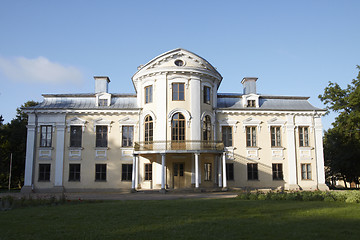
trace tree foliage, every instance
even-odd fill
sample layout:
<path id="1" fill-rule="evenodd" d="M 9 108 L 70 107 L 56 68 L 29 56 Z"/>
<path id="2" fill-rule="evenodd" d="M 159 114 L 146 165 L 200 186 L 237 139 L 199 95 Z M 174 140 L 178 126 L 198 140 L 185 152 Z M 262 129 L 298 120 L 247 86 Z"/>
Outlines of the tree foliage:
<path id="1" fill-rule="evenodd" d="M 16 109 L 17 113 L 16 118 L 12 119 L 10 123 L 4 124 L 0 121 L 0 188 L 4 188 L 8 186 L 8 182 L 10 165 L 10 157 L 12 153 L 12 183 L 11 187 L 21 187 L 23 183 L 24 175 L 25 162 L 26 150 L 26 137 L 27 131 L 26 127 L 28 118 L 27 114 L 23 112 L 22 107 L 29 107 L 37 105 L 39 103 L 32 101 L 28 101 L 19 108 Z M 0 120 L 3 118 L 0 116 Z"/>
<path id="2" fill-rule="evenodd" d="M 319 95 L 320 100 L 323 101 L 326 106 L 328 111 L 333 111 L 338 113 L 332 128 L 325 132 L 324 141 L 324 147 L 325 163 L 330 169 L 329 173 L 332 175 L 340 174 L 346 181 L 358 183 L 360 175 L 360 71 L 359 72 L 357 78 L 352 80 L 351 84 L 347 84 L 347 88 L 343 89 L 336 83 L 329 82 L 328 86 L 325 89 L 323 95 Z M 356 66 L 359 70 L 360 66 Z"/>

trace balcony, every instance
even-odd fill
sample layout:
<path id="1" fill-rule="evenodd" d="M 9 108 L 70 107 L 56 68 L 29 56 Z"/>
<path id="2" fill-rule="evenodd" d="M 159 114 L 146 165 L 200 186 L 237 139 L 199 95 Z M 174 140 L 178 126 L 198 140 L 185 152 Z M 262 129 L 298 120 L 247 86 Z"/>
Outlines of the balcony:
<path id="1" fill-rule="evenodd" d="M 139 142 L 135 142 L 134 146 L 134 150 L 137 151 L 223 151 L 224 149 L 224 145 L 222 141 L 199 141 L 186 140 L 182 141 L 159 141 Z"/>

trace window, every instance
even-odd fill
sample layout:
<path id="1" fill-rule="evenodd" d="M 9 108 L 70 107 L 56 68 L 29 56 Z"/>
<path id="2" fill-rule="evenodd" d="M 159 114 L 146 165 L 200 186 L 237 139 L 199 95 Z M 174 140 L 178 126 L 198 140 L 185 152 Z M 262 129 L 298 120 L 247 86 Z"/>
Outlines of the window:
<path id="1" fill-rule="evenodd" d="M 271 127 L 271 146 L 274 147 L 280 147 L 281 145 L 281 132 L 280 127 Z"/>
<path id="2" fill-rule="evenodd" d="M 312 179 L 311 172 L 311 164 L 301 164 L 301 166 L 302 174 L 301 172 L 302 180 L 310 180 Z"/>
<path id="3" fill-rule="evenodd" d="M 177 60 L 173 63 L 177 66 L 179 66 L 179 67 L 184 65 L 184 62 L 181 60 Z"/>
<path id="4" fill-rule="evenodd" d="M 98 105 L 101 106 L 108 106 L 108 99 L 99 99 L 98 101 Z"/>
<path id="5" fill-rule="evenodd" d="M 106 181 L 106 171 L 107 165 L 105 164 L 96 164 L 95 179 L 97 181 Z"/>
<path id="6" fill-rule="evenodd" d="M 50 181 L 50 173 L 51 165 L 49 164 L 39 164 L 39 176 L 38 180 L 41 181 Z"/>
<path id="7" fill-rule="evenodd" d="M 206 86 L 205 85 L 203 91 L 204 103 L 209 104 L 210 104 L 211 94 L 210 95 L 211 91 L 211 88 Z"/>
<path id="8" fill-rule="evenodd" d="M 45 125 L 41 126 L 40 143 L 40 147 L 51 147 L 52 139 L 52 126 L 43 126 Z"/>
<path id="9" fill-rule="evenodd" d="M 172 86 L 172 100 L 177 101 L 185 100 L 184 97 L 184 83 L 173 83 Z"/>
<path id="10" fill-rule="evenodd" d="M 132 166 L 134 165 L 130 164 L 122 164 L 122 181 L 131 181 L 132 179 Z"/>
<path id="11" fill-rule="evenodd" d="M 309 140 L 308 131 L 308 127 L 299 127 L 299 137 L 300 145 L 301 147 L 305 147 L 309 146 Z"/>
<path id="12" fill-rule="evenodd" d="M 203 140 L 206 141 L 210 141 L 211 139 L 212 131 L 211 120 L 209 116 L 205 116 L 203 124 Z"/>
<path id="13" fill-rule="evenodd" d="M 108 146 L 107 135 L 108 127 L 106 126 L 96 126 L 96 147 L 106 147 Z"/>
<path id="14" fill-rule="evenodd" d="M 185 119 L 183 115 L 179 113 L 177 113 L 173 115 L 172 122 L 172 141 L 184 141 L 185 139 Z"/>
<path id="15" fill-rule="evenodd" d="M 222 140 L 224 144 L 225 147 L 231 147 L 232 145 L 232 127 L 230 126 L 222 126 Z"/>
<path id="16" fill-rule="evenodd" d="M 204 173 L 205 171 L 204 181 L 211 181 L 211 163 L 205 163 L 204 166 Z"/>
<path id="17" fill-rule="evenodd" d="M 80 181 L 80 164 L 69 164 L 69 181 Z"/>
<path id="18" fill-rule="evenodd" d="M 283 171 L 282 164 L 272 164 L 272 170 L 273 180 L 283 180 Z"/>
<path id="19" fill-rule="evenodd" d="M 246 139 L 247 145 L 245 146 L 250 147 L 255 147 L 257 145 L 256 140 L 256 127 L 246 127 Z"/>
<path id="20" fill-rule="evenodd" d="M 149 115 L 148 114 L 145 118 L 145 142 L 152 142 L 153 140 L 153 120 L 151 116 Z"/>
<path id="21" fill-rule="evenodd" d="M 150 163 L 148 163 L 144 165 L 145 167 L 145 180 L 152 180 L 152 164 Z"/>
<path id="22" fill-rule="evenodd" d="M 145 87 L 145 103 L 151 103 L 153 98 L 151 97 L 153 96 L 152 85 L 150 86 Z"/>
<path id="23" fill-rule="evenodd" d="M 258 180 L 258 164 L 254 163 L 249 163 L 247 164 L 248 180 Z"/>
<path id="24" fill-rule="evenodd" d="M 250 107 L 256 107 L 256 100 L 247 100 L 247 106 Z"/>
<path id="25" fill-rule="evenodd" d="M 134 130 L 133 126 L 122 126 L 122 147 L 131 147 L 133 144 L 133 134 Z"/>
<path id="26" fill-rule="evenodd" d="M 80 126 L 70 126 L 70 147 L 81 147 L 82 141 L 82 127 Z"/>
<path id="27" fill-rule="evenodd" d="M 232 163 L 226 163 L 226 179 L 229 180 L 234 180 L 234 164 Z"/>

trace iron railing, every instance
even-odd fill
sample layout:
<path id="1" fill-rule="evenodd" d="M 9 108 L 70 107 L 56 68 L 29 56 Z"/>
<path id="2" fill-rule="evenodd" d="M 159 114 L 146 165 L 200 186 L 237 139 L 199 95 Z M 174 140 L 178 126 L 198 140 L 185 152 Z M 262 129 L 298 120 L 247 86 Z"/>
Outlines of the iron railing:
<path id="1" fill-rule="evenodd" d="M 137 151 L 151 151 L 172 150 L 210 150 L 223 151 L 224 147 L 224 145 L 222 141 L 201 141 L 189 140 L 186 140 L 182 141 L 157 141 L 139 142 L 135 142 L 134 146 L 134 150 Z"/>

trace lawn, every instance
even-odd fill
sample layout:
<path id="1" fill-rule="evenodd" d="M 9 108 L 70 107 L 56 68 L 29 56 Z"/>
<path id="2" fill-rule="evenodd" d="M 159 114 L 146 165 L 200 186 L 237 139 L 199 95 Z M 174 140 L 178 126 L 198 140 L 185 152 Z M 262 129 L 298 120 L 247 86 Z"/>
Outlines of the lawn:
<path id="1" fill-rule="evenodd" d="M 13 210 L 0 212 L 0 239 L 155 239 L 347 239 L 359 239 L 360 233 L 360 205 L 338 202 L 321 202 L 313 201 L 309 202 L 295 201 L 256 201 L 233 199 L 217 199 L 213 200 L 190 199 L 186 200 L 136 201 L 106 201 L 98 203 L 90 203 L 86 202 L 53 206 L 43 206 L 19 208 Z"/>

